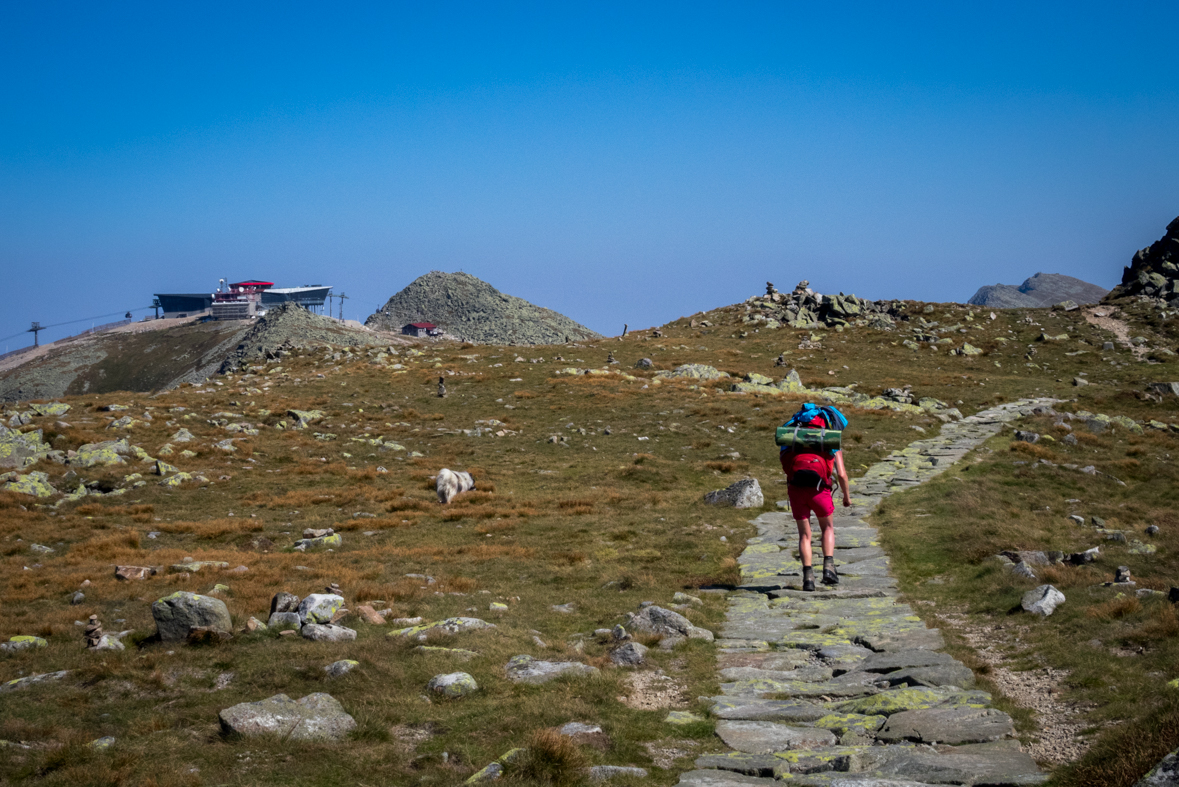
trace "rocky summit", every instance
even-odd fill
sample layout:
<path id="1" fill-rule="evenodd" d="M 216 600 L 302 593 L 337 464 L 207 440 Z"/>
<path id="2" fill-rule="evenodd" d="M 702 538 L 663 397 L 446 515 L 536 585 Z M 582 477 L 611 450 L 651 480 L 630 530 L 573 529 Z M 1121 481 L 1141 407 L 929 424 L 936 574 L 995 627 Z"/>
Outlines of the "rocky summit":
<path id="1" fill-rule="evenodd" d="M 396 332 L 409 323 L 428 322 L 440 327 L 448 338 L 480 344 L 555 344 L 601 338 L 598 334 L 559 313 L 499 291 L 491 285 L 469 274 L 433 271 L 420 277 L 389 299 L 385 306 L 366 320 L 366 327 Z"/>
<path id="2" fill-rule="evenodd" d="M 1130 265 L 1124 268 L 1121 284 L 1109 294 L 1110 298 L 1134 295 L 1162 298 L 1174 305 L 1179 302 L 1179 216 L 1167 225 L 1165 235 L 1148 247 L 1135 252 Z"/>
<path id="3" fill-rule="evenodd" d="M 1070 276 L 1059 274 L 1037 273 L 1018 286 L 999 284 L 981 287 L 966 303 L 991 308 L 1037 308 L 1051 306 L 1068 300 L 1078 304 L 1088 304 L 1100 302 L 1110 292 L 1101 287 Z"/>

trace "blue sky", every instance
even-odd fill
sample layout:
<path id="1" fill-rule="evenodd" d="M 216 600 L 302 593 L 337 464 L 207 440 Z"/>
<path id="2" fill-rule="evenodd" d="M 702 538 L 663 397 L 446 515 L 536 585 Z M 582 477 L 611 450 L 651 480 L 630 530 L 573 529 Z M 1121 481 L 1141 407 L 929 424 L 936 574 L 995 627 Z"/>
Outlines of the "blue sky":
<path id="1" fill-rule="evenodd" d="M 1135 250 L 1157 239 L 1179 210 L 1179 61 L 1172 52 L 1179 4 L 596 3 L 110 4 L 37 2 L 0 4 L 0 259 L 9 291 L 0 318 L 0 338 L 38 322 L 50 324 L 146 307 L 155 291 L 212 291 L 218 278 L 265 278 L 282 284 L 329 283 L 351 295 L 344 316 L 362 319 L 415 277 L 430 270 L 465 271 L 609 335 L 737 301 L 761 291 L 767 278 L 786 289 L 805 277 L 820 291 L 962 302 L 983 284 L 1020 282 L 1037 271 L 1066 273 L 1110 287 Z M 42 335 L 49 340 L 87 326 L 75 324 Z M 0 344 L 14 349 L 32 337 L 24 334 Z"/>

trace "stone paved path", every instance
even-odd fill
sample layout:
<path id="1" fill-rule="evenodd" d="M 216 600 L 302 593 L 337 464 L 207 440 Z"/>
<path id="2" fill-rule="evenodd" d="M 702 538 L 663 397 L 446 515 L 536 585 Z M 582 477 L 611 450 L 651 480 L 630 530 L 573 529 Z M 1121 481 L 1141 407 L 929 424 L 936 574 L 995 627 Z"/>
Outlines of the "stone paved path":
<path id="1" fill-rule="evenodd" d="M 1021 752 L 1008 715 L 991 707 L 989 694 L 972 689 L 973 672 L 940 650 L 944 644 L 940 630 L 927 628 L 908 605 L 897 603 L 896 583 L 874 529 L 863 520 L 886 495 L 933 478 L 1002 429 L 1004 424 L 1053 403 L 1041 398 L 1006 404 L 944 426 L 939 435 L 918 441 L 878 463 L 853 484 L 853 508 L 836 510 L 836 559 L 842 583 L 810 593 L 801 592 L 801 563 L 794 558 L 798 535 L 789 513 L 766 513 L 753 520 L 759 531 L 739 558 L 744 584 L 731 595 L 718 658 L 723 694 L 714 698 L 711 713 L 717 721 L 717 734 L 733 751 L 698 758 L 695 769 L 682 775 L 679 785 L 698 787 L 782 784 L 831 787 L 916 787 L 945 784 L 990 786 L 1039 784 L 1047 779 L 1028 754 Z"/>

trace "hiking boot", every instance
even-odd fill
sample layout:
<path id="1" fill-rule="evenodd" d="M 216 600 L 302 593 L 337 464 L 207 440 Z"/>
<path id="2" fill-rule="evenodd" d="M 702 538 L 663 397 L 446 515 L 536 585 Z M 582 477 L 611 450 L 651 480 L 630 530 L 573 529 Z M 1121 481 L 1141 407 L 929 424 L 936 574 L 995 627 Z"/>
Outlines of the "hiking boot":
<path id="1" fill-rule="evenodd" d="M 839 585 L 839 578 L 835 568 L 834 557 L 824 557 L 822 582 L 827 585 Z"/>
<path id="2" fill-rule="evenodd" d="M 809 566 L 803 566 L 803 578 L 802 591 L 811 592 L 815 591 L 815 585 L 813 567 Z"/>

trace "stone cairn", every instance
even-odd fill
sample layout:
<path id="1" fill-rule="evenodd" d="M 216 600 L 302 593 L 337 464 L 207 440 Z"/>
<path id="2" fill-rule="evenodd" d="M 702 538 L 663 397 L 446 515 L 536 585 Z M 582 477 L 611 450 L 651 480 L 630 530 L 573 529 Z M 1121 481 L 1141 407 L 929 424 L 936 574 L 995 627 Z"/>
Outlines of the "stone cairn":
<path id="1" fill-rule="evenodd" d="M 101 622 L 98 620 L 97 615 L 90 615 L 87 624 L 84 629 L 83 634 L 87 649 L 93 649 L 97 647 L 101 641 L 104 634 Z"/>
<path id="2" fill-rule="evenodd" d="M 440 376 L 438 381 L 437 392 L 437 396 L 440 398 L 445 398 L 447 394 L 444 377 Z"/>
<path id="3" fill-rule="evenodd" d="M 874 302 L 851 295 L 823 295 L 812 291 L 809 281 L 803 279 L 789 295 L 778 292 L 772 282 L 766 282 L 766 295 L 752 297 L 745 302 L 746 312 L 743 323 L 769 323 L 766 327 L 788 326 L 798 328 L 817 327 L 822 324 L 830 327 L 856 325 L 888 329 L 895 326 L 893 319 L 899 312 L 899 304 L 885 301 Z"/>

